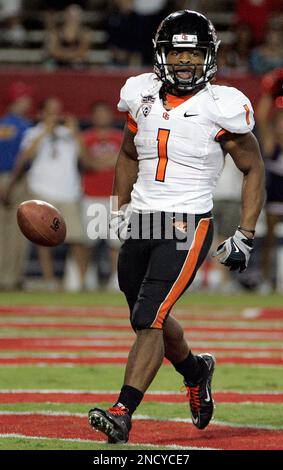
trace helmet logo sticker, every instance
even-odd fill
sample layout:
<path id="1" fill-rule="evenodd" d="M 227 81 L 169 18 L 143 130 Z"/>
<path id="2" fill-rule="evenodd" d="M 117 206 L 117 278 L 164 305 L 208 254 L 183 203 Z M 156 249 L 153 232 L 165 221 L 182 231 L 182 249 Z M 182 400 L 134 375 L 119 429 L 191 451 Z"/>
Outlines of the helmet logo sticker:
<path id="1" fill-rule="evenodd" d="M 197 44 L 198 42 L 198 40 L 197 35 L 192 35 L 184 33 L 180 34 L 177 34 L 173 35 L 172 41 L 173 45 L 176 43 L 188 42 L 190 43 Z"/>

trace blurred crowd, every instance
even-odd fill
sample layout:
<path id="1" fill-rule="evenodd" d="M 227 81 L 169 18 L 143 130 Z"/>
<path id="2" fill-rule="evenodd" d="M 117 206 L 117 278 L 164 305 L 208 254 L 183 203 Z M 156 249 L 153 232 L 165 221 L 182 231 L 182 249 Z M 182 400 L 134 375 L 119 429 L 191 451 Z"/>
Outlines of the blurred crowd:
<path id="1" fill-rule="evenodd" d="M 103 101 L 92 103 L 89 110 L 89 120 L 82 131 L 76 118 L 65 112 L 62 101 L 56 97 L 47 97 L 39 106 L 36 122 L 32 122 L 27 119 L 33 100 L 33 89 L 19 81 L 11 84 L 7 92 L 9 102 L 6 113 L 0 120 L 0 289 L 9 290 L 25 286 L 24 275 L 29 245 L 18 229 L 16 219 L 17 208 L 20 202 L 30 199 L 44 200 L 54 205 L 64 216 L 67 227 L 66 245 L 68 245 L 69 267 L 76 280 L 70 283 L 71 289 L 80 290 L 87 288 L 88 271 L 93 268 L 92 263 L 95 252 L 95 245 L 107 238 L 107 223 L 101 224 L 96 216 L 96 223 L 99 231 L 94 241 L 87 237 L 88 224 L 102 207 L 109 213 L 109 197 L 111 193 L 115 164 L 122 137 L 122 131 L 114 125 L 113 111 L 107 103 Z M 52 290 L 60 287 L 54 268 L 53 249 L 37 246 L 37 254 L 41 270 L 43 288 Z M 109 273 L 106 287 L 116 290 L 118 286 L 116 274 L 117 255 L 120 244 L 119 239 L 113 239 L 106 242 L 110 260 Z M 93 278 L 90 282 L 91 289 L 96 286 L 97 280 Z M 106 229 L 106 233 L 101 232 Z"/>
<path id="2" fill-rule="evenodd" d="M 195 9 L 208 15 L 213 12 L 220 22 L 227 13 L 231 19 L 223 34 L 222 46 L 219 55 L 219 75 L 233 77 L 239 73 L 261 75 L 261 96 L 256 108 L 257 127 L 255 131 L 259 140 L 266 165 L 267 183 L 267 199 L 262 220 L 265 228 L 257 239 L 254 261 L 247 275 L 233 275 L 212 261 L 207 261 L 193 285 L 230 292 L 244 288 L 255 289 L 264 294 L 275 290 L 283 291 L 283 274 L 277 255 L 283 218 L 283 0 L 173 0 L 149 0 L 78 1 L 74 4 L 68 1 L 10 0 L 0 1 L 1 29 L 0 42 L 8 47 L 22 48 L 26 46 L 29 28 L 41 24 L 43 29 L 42 65 L 48 69 L 65 68 L 84 70 L 90 66 L 89 56 L 93 52 L 92 29 L 85 12 L 98 10 L 105 13 L 101 16 L 107 40 L 106 47 L 110 53 L 107 65 L 118 66 L 150 67 L 152 63 L 152 38 L 161 19 L 171 11 L 184 8 Z M 51 290 L 62 288 L 80 290 L 101 286 L 111 289 L 118 289 L 116 272 L 117 256 L 120 245 L 119 240 L 106 241 L 108 229 L 104 227 L 96 240 L 87 237 L 87 228 L 95 213 L 95 205 L 99 204 L 108 212 L 115 164 L 122 137 L 120 123 L 115 121 L 115 112 L 106 101 L 90 102 L 88 121 L 81 122 L 65 111 L 63 102 L 57 96 L 47 96 L 30 119 L 34 99 L 32 87 L 22 82 L 13 82 L 7 90 L 7 109 L 0 120 L 0 291 L 27 287 L 26 268 L 30 253 L 30 245 L 20 233 L 16 223 L 16 211 L 19 203 L 29 198 L 47 200 L 60 209 L 66 220 L 68 228 L 64 258 L 63 279 L 59 278 L 55 266 L 56 250 L 38 247 L 36 255 L 40 268 L 42 288 Z M 215 209 L 216 235 L 214 245 L 231 235 L 231 227 L 238 226 L 241 192 L 241 175 L 228 155 L 223 173 L 215 194 Z M 41 17 L 27 20 L 24 11 L 34 9 L 43 13 Z M 106 276 L 99 275 L 99 261 L 107 261 Z"/>
<path id="3" fill-rule="evenodd" d="M 213 20 L 222 41 L 219 57 L 220 74 L 226 75 L 249 71 L 256 74 L 263 74 L 277 67 L 283 67 L 282 37 L 283 31 L 283 0 L 154 0 L 77 0 L 75 4 L 71 1 L 12 0 L 6 1 L 0 0 L 0 24 L 1 28 L 0 43 L 4 46 L 22 49 L 30 44 L 31 50 L 37 47 L 41 49 L 41 66 L 49 68 L 63 67 L 76 68 L 86 68 L 96 63 L 96 56 L 100 52 L 105 53 L 105 58 L 102 62 L 106 65 L 119 66 L 149 66 L 152 62 L 152 42 L 156 29 L 162 18 L 173 11 L 185 8 L 194 9 L 205 14 Z M 31 37 L 35 38 L 35 42 L 30 43 Z M 41 38 L 36 42 L 36 37 Z M 95 38 L 100 38 L 98 42 Z"/>

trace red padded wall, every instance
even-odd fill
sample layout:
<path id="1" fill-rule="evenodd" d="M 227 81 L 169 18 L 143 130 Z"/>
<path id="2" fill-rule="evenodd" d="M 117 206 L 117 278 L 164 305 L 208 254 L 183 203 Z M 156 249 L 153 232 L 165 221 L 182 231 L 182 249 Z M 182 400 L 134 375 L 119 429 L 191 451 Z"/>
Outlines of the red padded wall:
<path id="1" fill-rule="evenodd" d="M 28 68 L 26 69 L 0 70 L 0 113 L 2 114 L 7 104 L 6 92 L 9 86 L 13 81 L 23 81 L 33 86 L 35 99 L 35 112 L 39 102 L 50 96 L 56 96 L 62 99 L 65 105 L 67 111 L 75 114 L 80 118 L 84 118 L 88 117 L 90 105 L 97 100 L 106 100 L 115 110 L 119 96 L 119 90 L 128 76 L 140 74 L 137 70 L 124 69 L 122 70 L 107 71 L 104 69 L 98 69 L 94 71 L 79 72 L 67 71 L 57 71 L 51 72 Z M 250 75 L 245 75 L 232 78 L 219 78 L 218 82 L 239 88 L 249 97 L 255 106 L 260 93 L 260 78 Z"/>

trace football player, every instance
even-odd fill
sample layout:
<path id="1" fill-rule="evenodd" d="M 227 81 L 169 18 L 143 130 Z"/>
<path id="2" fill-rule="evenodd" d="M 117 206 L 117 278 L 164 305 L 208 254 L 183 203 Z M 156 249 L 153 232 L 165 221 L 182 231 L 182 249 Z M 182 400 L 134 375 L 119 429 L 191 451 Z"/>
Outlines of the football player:
<path id="1" fill-rule="evenodd" d="M 214 405 L 211 390 L 211 384 L 215 363 L 214 357 L 208 353 L 194 355 L 187 344 L 182 327 L 170 314 L 173 305 L 192 282 L 211 245 L 213 235 L 212 206 L 212 192 L 223 167 L 225 155 L 229 152 L 243 174 L 242 207 L 241 218 L 234 234 L 220 245 L 214 255 L 220 255 L 219 261 L 232 270 L 245 271 L 252 251 L 256 222 L 262 207 L 264 198 L 264 168 L 257 141 L 251 131 L 254 125 L 253 110 L 249 99 L 237 89 L 213 84 L 216 72 L 216 58 L 219 42 L 213 25 L 206 17 L 194 11 L 182 10 L 169 15 L 159 26 L 154 42 L 154 72 L 129 78 L 122 89 L 118 109 L 128 114 L 123 143 L 117 162 L 113 193 L 118 201 L 112 212 L 111 227 L 122 238 L 127 235 L 120 252 L 118 267 L 119 283 L 129 305 L 131 324 L 136 334 L 136 340 L 129 354 L 123 386 L 114 406 L 106 411 L 95 407 L 89 413 L 90 425 L 108 435 L 108 442 L 117 443 L 127 442 L 131 426 L 131 418 L 160 367 L 165 356 L 181 375 L 187 388 L 193 424 L 200 429 L 206 428 L 212 418 Z M 132 212 L 129 224 L 125 217 L 124 206 L 130 203 Z M 188 242 L 180 249 L 181 234 L 188 236 Z M 156 223 L 158 219 L 160 236 L 156 236 Z"/>

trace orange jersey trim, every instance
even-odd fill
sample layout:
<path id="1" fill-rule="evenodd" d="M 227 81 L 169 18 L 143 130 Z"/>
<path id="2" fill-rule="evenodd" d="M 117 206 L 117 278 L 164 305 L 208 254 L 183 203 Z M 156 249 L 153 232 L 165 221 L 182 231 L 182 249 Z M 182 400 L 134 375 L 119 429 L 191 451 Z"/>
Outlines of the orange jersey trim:
<path id="1" fill-rule="evenodd" d="M 228 134 L 228 131 L 224 129 L 220 129 L 222 130 L 219 130 L 214 139 L 214 140 L 218 142 L 220 137 L 225 134 Z"/>
<path id="2" fill-rule="evenodd" d="M 194 240 L 178 277 L 167 296 L 160 306 L 155 319 L 151 326 L 153 328 L 162 329 L 164 321 L 168 313 L 174 304 L 178 299 L 188 284 L 195 271 L 200 253 L 207 235 L 210 223 L 210 219 L 201 219 L 196 229 Z"/>
<path id="3" fill-rule="evenodd" d="M 193 96 L 183 96 L 185 97 L 179 96 L 181 97 L 173 95 L 167 93 L 165 97 L 165 100 L 166 104 L 173 108 L 175 108 L 191 98 Z"/>
<path id="4" fill-rule="evenodd" d="M 243 106 L 246 112 L 246 121 L 249 126 L 250 124 L 250 110 L 248 106 L 249 105 L 244 104 L 246 105 Z"/>
<path id="5" fill-rule="evenodd" d="M 128 128 L 132 133 L 136 134 L 138 130 L 137 124 L 133 118 L 130 113 L 127 113 L 127 124 Z"/>

